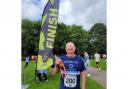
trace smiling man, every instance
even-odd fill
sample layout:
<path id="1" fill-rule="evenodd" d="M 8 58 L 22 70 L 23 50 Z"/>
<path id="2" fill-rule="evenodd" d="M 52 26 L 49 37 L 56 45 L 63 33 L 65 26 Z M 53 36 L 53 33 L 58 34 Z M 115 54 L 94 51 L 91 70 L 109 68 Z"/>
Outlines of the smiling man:
<path id="1" fill-rule="evenodd" d="M 66 55 L 60 57 L 60 59 L 56 60 L 56 64 L 59 65 L 61 63 L 65 64 L 64 65 L 64 67 L 57 67 L 56 65 L 55 70 L 55 72 L 59 71 L 59 68 L 61 73 L 60 84 L 60 89 L 82 89 L 86 89 L 85 86 L 86 82 L 86 78 L 85 74 L 86 75 L 85 71 L 85 67 L 83 62 L 81 58 L 78 56 L 74 54 L 76 48 L 75 47 L 74 43 L 73 42 L 69 42 L 66 44 L 66 48 L 65 49 L 67 53 Z M 82 84 L 81 88 L 80 87 L 80 79 L 82 79 L 82 83 L 81 84 Z M 66 73 L 65 71 L 66 69 Z"/>

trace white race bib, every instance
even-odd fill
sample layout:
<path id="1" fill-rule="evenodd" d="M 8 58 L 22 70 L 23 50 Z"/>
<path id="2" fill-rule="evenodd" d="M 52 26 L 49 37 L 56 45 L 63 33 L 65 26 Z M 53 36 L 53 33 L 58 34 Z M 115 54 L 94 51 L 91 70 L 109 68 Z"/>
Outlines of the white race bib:
<path id="1" fill-rule="evenodd" d="M 77 81 L 77 76 L 73 75 L 66 75 L 64 79 L 64 85 L 67 87 L 72 87 L 70 88 L 76 87 Z"/>

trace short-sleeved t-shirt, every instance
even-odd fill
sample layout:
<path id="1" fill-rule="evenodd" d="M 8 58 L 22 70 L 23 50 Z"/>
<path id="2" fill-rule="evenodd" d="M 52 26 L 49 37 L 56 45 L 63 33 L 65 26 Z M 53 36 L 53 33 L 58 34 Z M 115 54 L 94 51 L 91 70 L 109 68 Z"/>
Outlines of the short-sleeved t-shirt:
<path id="1" fill-rule="evenodd" d="M 94 53 L 95 61 L 98 62 L 99 62 L 100 58 L 100 56 L 97 52 L 95 55 Z"/>
<path id="2" fill-rule="evenodd" d="M 80 56 L 76 56 L 73 58 L 69 58 L 65 55 L 66 56 L 61 56 L 60 58 L 63 62 L 65 66 L 66 72 L 67 73 L 65 77 L 64 78 L 62 77 L 61 76 L 60 89 L 80 89 L 80 72 L 84 71 L 85 69 L 84 63 L 81 59 Z"/>

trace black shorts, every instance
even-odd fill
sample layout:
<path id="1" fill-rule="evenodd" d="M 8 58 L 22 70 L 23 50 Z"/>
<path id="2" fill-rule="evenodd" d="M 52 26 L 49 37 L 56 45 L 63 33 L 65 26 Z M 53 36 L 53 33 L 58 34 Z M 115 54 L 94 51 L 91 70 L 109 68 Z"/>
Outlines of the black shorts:
<path id="1" fill-rule="evenodd" d="M 96 64 L 99 64 L 99 62 L 96 62 Z"/>

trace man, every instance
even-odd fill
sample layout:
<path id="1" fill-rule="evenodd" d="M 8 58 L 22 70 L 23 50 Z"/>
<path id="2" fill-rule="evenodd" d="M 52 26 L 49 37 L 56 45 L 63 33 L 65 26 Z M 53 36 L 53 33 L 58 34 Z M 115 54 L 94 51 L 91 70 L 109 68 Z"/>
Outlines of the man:
<path id="1" fill-rule="evenodd" d="M 61 75 L 60 82 L 60 89 L 85 89 L 86 78 L 85 67 L 83 62 L 80 57 L 81 56 L 78 56 L 74 54 L 75 50 L 75 46 L 74 43 L 70 42 L 69 41 L 66 45 L 66 48 L 65 49 L 67 53 L 66 55 L 59 57 L 61 58 L 56 60 L 56 65 L 54 71 L 56 72 L 60 70 Z M 82 85 L 81 87 L 83 88 L 80 88 L 80 79 L 82 79 Z M 59 68 L 58 66 L 59 64 Z"/>
<path id="2" fill-rule="evenodd" d="M 101 70 L 99 66 L 100 55 L 96 52 L 94 55 L 95 60 L 96 64 L 96 70 Z"/>

